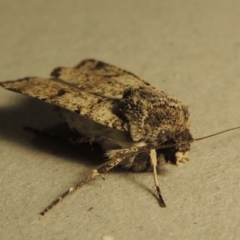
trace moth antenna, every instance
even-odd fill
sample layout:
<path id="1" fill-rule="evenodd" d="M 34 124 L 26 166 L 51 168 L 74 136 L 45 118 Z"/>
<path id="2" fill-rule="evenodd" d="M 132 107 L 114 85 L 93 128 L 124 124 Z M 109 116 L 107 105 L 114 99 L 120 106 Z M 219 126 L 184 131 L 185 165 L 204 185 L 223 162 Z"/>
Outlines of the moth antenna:
<path id="1" fill-rule="evenodd" d="M 218 135 L 231 131 L 238 129 L 240 129 L 240 126 L 239 126 L 237 127 L 236 127 L 225 130 L 219 132 L 209 135 L 195 139 L 194 140 L 194 141 L 198 141 L 212 137 Z"/>

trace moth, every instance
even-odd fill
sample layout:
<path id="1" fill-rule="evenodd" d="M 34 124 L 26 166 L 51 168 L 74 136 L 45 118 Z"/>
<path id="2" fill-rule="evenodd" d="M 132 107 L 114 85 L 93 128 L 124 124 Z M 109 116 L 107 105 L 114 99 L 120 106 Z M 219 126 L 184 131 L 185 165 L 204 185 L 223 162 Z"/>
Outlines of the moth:
<path id="1" fill-rule="evenodd" d="M 74 186 L 70 188 L 45 209 L 41 213 L 42 216 L 55 206 L 67 196 L 72 193 L 97 176 L 101 176 L 119 164 L 124 168 L 137 172 L 152 171 L 157 196 L 161 207 L 167 207 L 161 194 L 159 181 L 157 175 L 157 170 L 163 163 L 170 163 L 178 166 L 188 161 L 188 153 L 193 141 L 200 140 L 205 138 L 194 139 L 189 128 L 189 112 L 188 107 L 174 97 L 162 91 L 160 91 L 135 75 L 129 72 L 100 61 L 89 59 L 81 61 L 75 68 L 70 68 L 60 67 L 53 70 L 51 74 L 51 78 L 47 79 L 36 77 L 29 77 L 13 81 L 6 81 L 0 83 L 3 88 L 36 98 L 57 106 L 63 119 L 68 125 L 72 132 L 79 134 L 74 139 L 75 143 L 88 142 L 96 142 L 100 144 L 106 153 L 107 160 L 95 168 L 90 175 Z M 239 128 L 239 127 L 223 131 L 223 132 Z M 206 137 L 216 136 L 215 134 Z"/>

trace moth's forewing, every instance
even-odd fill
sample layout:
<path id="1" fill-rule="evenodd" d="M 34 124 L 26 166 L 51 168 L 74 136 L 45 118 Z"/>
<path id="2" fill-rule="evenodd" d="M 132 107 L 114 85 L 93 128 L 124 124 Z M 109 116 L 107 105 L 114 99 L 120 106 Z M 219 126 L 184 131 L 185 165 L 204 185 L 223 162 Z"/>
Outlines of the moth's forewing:
<path id="1" fill-rule="evenodd" d="M 74 68 L 68 68 L 64 67 L 56 68 L 51 74 L 51 76 L 61 79 L 70 84 L 78 88 L 83 91 L 92 93 L 109 98 L 121 99 L 125 90 L 132 87 L 149 86 L 149 84 L 135 75 L 129 72 L 103 62 L 89 59 L 83 61 Z"/>
<path id="2" fill-rule="evenodd" d="M 58 106 L 68 110 L 74 113 L 88 118 L 98 123 L 110 128 L 115 128 L 121 131 L 125 131 L 124 126 L 124 122 L 113 113 L 112 109 L 114 108 L 116 100 L 106 98 L 80 90 L 59 79 L 46 79 L 34 77 L 26 78 L 14 81 L 1 82 L 0 85 L 6 89 L 27 95 L 44 101 Z"/>

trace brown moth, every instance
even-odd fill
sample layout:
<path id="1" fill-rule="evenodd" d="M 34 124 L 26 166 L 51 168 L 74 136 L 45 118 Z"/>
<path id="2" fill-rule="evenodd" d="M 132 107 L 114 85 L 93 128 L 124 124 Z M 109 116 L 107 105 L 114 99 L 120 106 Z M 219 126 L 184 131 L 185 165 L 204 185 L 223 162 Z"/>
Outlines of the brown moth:
<path id="1" fill-rule="evenodd" d="M 105 151 L 108 160 L 92 171 L 92 174 L 68 190 L 40 213 L 43 215 L 55 206 L 67 196 L 97 176 L 101 176 L 115 166 L 120 165 L 125 168 L 138 172 L 149 171 L 153 172 L 155 186 L 160 206 L 164 207 L 166 206 L 162 197 L 157 176 L 157 167 L 164 163 L 171 163 L 178 166 L 188 161 L 188 154 L 192 142 L 206 138 L 193 139 L 189 129 L 189 110 L 183 103 L 167 93 L 158 90 L 132 73 L 118 68 L 100 61 L 89 59 L 83 61 L 74 68 L 56 68 L 51 74 L 52 78 L 46 79 L 35 77 L 29 77 L 13 81 L 0 82 L 0 84 L 3 88 L 36 98 L 57 106 L 64 120 L 72 131 L 79 133 L 79 138 L 74 140 L 79 143 L 84 142 L 98 142 Z"/>

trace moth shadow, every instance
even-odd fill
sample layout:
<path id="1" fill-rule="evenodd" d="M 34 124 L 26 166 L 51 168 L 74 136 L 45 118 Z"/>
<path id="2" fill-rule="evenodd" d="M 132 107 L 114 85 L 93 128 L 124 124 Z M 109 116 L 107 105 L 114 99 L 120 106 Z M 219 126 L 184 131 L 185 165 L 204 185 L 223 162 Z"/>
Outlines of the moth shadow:
<path id="1" fill-rule="evenodd" d="M 63 122 L 55 108 L 51 105 L 32 98 L 30 99 L 21 96 L 15 105 L 9 106 L 0 107 L 0 138 L 6 141 L 13 142 L 26 148 L 35 148 L 41 151 L 48 152 L 55 155 L 59 155 L 67 161 L 79 162 L 80 161 L 87 165 L 94 167 L 104 161 L 103 154 L 99 146 L 95 144 L 83 143 L 76 146 L 72 145 L 61 140 L 61 141 L 42 136 L 42 134 L 35 134 L 31 132 L 24 131 L 24 127 L 27 126 L 46 132 L 53 134 L 60 135 L 64 138 L 69 136 L 69 131 Z"/>
<path id="2" fill-rule="evenodd" d="M 30 99 L 21 96 L 19 101 L 12 106 L 0 107 L 0 138 L 6 141 L 12 142 L 22 146 L 24 148 L 35 149 L 52 154 L 61 156 L 64 161 L 80 162 L 89 167 L 94 168 L 99 165 L 105 160 L 103 156 L 105 154 L 97 144 L 82 143 L 77 146 L 54 139 L 30 132 L 24 131 L 24 127 L 27 126 L 50 133 L 68 137 L 70 133 L 64 124 L 54 107 L 51 105 L 32 98 Z M 130 182 L 153 196 L 158 202 L 154 189 L 138 180 L 129 176 L 133 175 L 147 174 L 139 172 L 140 173 L 133 172 L 129 173 L 129 170 L 124 169 L 119 166 L 110 171 L 115 174 L 119 174 Z M 160 175 L 165 174 L 165 170 L 161 170 Z M 147 173 L 152 175 L 152 171 Z"/>
<path id="3" fill-rule="evenodd" d="M 64 141 L 42 136 L 42 134 L 37 134 L 23 130 L 25 126 L 31 127 L 55 135 L 59 135 L 68 137 L 70 133 L 68 128 L 63 123 L 55 107 L 50 104 L 35 99 L 22 96 L 13 96 L 18 100 L 16 104 L 4 107 L 0 107 L 0 138 L 4 139 L 7 141 L 16 143 L 24 148 L 35 149 L 55 155 L 61 156 L 65 161 L 80 162 L 87 166 L 94 168 L 106 160 L 104 157 L 104 153 L 100 147 L 96 144 L 82 143 L 77 146 L 66 143 Z M 119 173 L 129 172 L 130 171 L 117 166 L 110 172 Z M 132 174 L 142 174 L 136 172 Z M 145 189 L 151 192 L 148 188 Z"/>
<path id="4" fill-rule="evenodd" d="M 125 181 L 127 181 L 140 189 L 143 190 L 153 197 L 155 198 L 155 199 L 159 204 L 159 199 L 156 193 L 156 191 L 154 183 L 153 172 L 151 171 L 147 171 L 149 172 L 132 172 L 119 175 L 124 178 Z M 168 175 L 169 171 L 166 167 L 166 166 L 161 167 L 163 168 L 158 169 L 158 177 L 160 178 L 166 176 L 164 175 Z M 147 182 L 143 182 L 143 181 L 139 179 L 139 175 L 141 175 L 141 179 L 147 178 L 146 175 L 148 174 L 152 176 L 152 184 L 147 184 Z M 119 169 L 119 171 L 126 172 L 126 169 Z"/>

